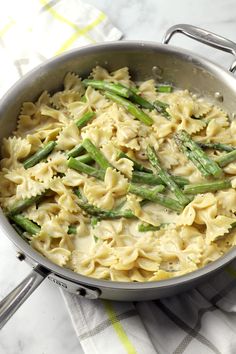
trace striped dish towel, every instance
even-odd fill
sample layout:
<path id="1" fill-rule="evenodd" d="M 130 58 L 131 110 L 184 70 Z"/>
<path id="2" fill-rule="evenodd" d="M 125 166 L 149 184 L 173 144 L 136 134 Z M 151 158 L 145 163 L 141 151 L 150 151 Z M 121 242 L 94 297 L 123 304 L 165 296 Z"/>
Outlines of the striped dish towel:
<path id="1" fill-rule="evenodd" d="M 1 6 L 0 17 L 0 56 L 1 60 L 0 81 L 0 93 L 3 94 L 18 79 L 27 72 L 47 59 L 73 48 L 102 41 L 117 40 L 122 37 L 122 33 L 110 23 L 106 15 L 94 7 L 79 0 L 36 0 L 32 1 L 26 0 L 17 1 L 13 0 L 8 0 Z"/>
<path id="2" fill-rule="evenodd" d="M 183 354 L 236 354 L 236 260 L 209 281 L 192 290 L 170 298 L 145 302 L 117 302 L 105 300 L 92 300 L 82 299 L 66 292 L 62 292 L 70 314 L 75 330 L 85 353 L 90 354 Z"/>

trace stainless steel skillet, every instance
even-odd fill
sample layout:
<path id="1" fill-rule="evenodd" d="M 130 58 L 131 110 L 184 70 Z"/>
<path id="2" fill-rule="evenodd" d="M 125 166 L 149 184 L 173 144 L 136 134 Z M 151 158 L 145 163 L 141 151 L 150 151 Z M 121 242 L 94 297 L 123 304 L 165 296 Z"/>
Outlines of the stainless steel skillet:
<path id="1" fill-rule="evenodd" d="M 230 68 L 231 73 L 217 65 L 205 59 L 186 50 L 166 45 L 174 34 L 178 32 L 211 46 L 230 53 L 236 57 L 236 49 L 236 44 L 220 36 L 190 25 L 177 25 L 169 29 L 164 37 L 163 44 L 135 41 L 110 42 L 86 47 L 66 53 L 39 66 L 15 84 L 7 93 L 0 102 L 0 139 L 11 134 L 15 127 L 21 104 L 25 101 L 35 100 L 43 90 L 54 91 L 59 90 L 65 75 L 68 71 L 76 72 L 83 77 L 87 76 L 93 67 L 97 65 L 104 66 L 110 70 L 114 70 L 124 66 L 128 66 L 134 80 L 143 80 L 159 75 L 163 80 L 174 82 L 176 86 L 185 88 L 215 100 L 220 99 L 232 118 L 234 117 L 236 110 L 236 80 L 232 74 L 236 69 L 236 58 Z M 236 257 L 236 249 L 233 249 L 221 258 L 201 269 L 183 276 L 157 282 L 135 283 L 125 283 L 100 280 L 83 276 L 53 264 L 30 247 L 14 230 L 1 211 L 0 216 L 0 229 L 14 244 L 18 251 L 18 258 L 29 263 L 33 268 L 30 274 L 4 299 L 0 303 L 0 329 L 4 325 L 17 309 L 29 296 L 46 277 L 64 289 L 90 299 L 102 298 L 121 301 L 148 300 L 170 296 L 195 286 L 206 279 Z"/>

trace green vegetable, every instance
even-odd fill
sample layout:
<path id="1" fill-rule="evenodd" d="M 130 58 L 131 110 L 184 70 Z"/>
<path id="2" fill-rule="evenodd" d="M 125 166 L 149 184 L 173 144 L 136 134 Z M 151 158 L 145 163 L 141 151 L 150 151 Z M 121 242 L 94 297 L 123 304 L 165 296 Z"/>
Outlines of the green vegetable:
<path id="1" fill-rule="evenodd" d="M 90 176 L 94 177 L 98 179 L 103 180 L 105 176 L 105 171 L 103 170 L 98 170 L 95 168 L 85 164 L 72 157 L 68 159 L 68 167 L 75 170 L 79 171 L 80 173 L 84 173 Z"/>
<path id="2" fill-rule="evenodd" d="M 34 235 L 40 232 L 41 228 L 38 225 L 27 218 L 20 214 L 16 214 L 18 215 L 11 215 L 10 218 L 15 224 L 19 226 L 24 230 L 29 233 L 29 234 Z"/>
<path id="3" fill-rule="evenodd" d="M 162 102 L 158 100 L 157 99 L 154 103 L 153 101 L 153 105 L 156 110 L 167 119 L 170 120 L 171 118 L 170 114 L 167 112 L 167 108 L 169 108 L 169 104 Z"/>
<path id="4" fill-rule="evenodd" d="M 98 217 L 100 219 L 115 219 L 123 217 L 126 218 L 135 218 L 135 216 L 132 212 L 131 210 L 105 210 L 97 207 L 88 203 L 85 203 L 79 199 L 77 202 L 81 209 L 83 209 L 87 214 Z"/>
<path id="5" fill-rule="evenodd" d="M 188 197 L 186 197 L 182 191 L 175 182 L 171 175 L 161 167 L 161 165 L 156 153 L 155 152 L 154 148 L 150 146 L 148 146 L 147 150 L 147 154 L 150 162 L 152 165 L 157 171 L 158 175 L 161 179 L 164 184 L 174 193 L 180 204 L 184 206 L 189 203 L 189 201 Z"/>
<path id="6" fill-rule="evenodd" d="M 224 144 L 218 143 L 205 143 L 197 142 L 198 145 L 203 149 L 212 149 L 220 151 L 225 151 L 230 152 L 234 150 L 236 150 L 236 148 L 232 146 Z"/>
<path id="7" fill-rule="evenodd" d="M 149 102 L 138 94 L 132 90 L 130 91 L 132 92 L 129 98 L 129 100 L 137 104 L 143 108 L 151 110 L 155 109 L 154 108 L 154 106 Z"/>
<path id="8" fill-rule="evenodd" d="M 52 151 L 56 145 L 56 142 L 54 141 L 49 141 L 44 147 L 40 149 L 34 154 L 25 160 L 23 163 L 24 168 L 27 169 L 34 166 L 35 165 L 48 156 Z"/>
<path id="9" fill-rule="evenodd" d="M 205 183 L 193 184 L 186 185 L 184 188 L 184 192 L 188 194 L 194 194 L 205 193 L 220 190 L 224 189 L 231 188 L 231 182 L 228 180 L 219 180 L 217 181 L 209 182 Z"/>
<path id="10" fill-rule="evenodd" d="M 90 221 L 91 221 L 91 225 L 93 229 L 98 223 L 99 221 L 99 219 L 95 217 L 92 217 Z"/>
<path id="11" fill-rule="evenodd" d="M 86 87 L 90 86 L 96 89 L 108 91 L 123 97 L 129 98 L 131 93 L 131 92 L 129 89 L 118 83 L 117 84 L 108 82 L 106 81 L 99 80 L 95 80 L 86 79 L 82 81 L 84 82 L 83 83 Z"/>
<path id="12" fill-rule="evenodd" d="M 236 150 L 234 150 L 226 154 L 220 156 L 215 159 L 215 162 L 221 167 L 223 167 L 236 160 Z"/>
<path id="13" fill-rule="evenodd" d="M 67 153 L 68 158 L 69 157 L 75 157 L 79 156 L 83 151 L 84 153 L 84 148 L 82 144 L 76 146 L 71 150 Z"/>
<path id="14" fill-rule="evenodd" d="M 95 235 L 93 235 L 95 243 L 100 239 Z"/>
<path id="15" fill-rule="evenodd" d="M 160 85 L 157 85 L 156 89 L 158 92 L 165 93 L 171 93 L 173 89 L 174 88 L 170 85 L 164 84 Z"/>
<path id="16" fill-rule="evenodd" d="M 93 160 L 89 154 L 86 154 L 82 155 L 76 158 L 76 160 L 85 164 L 93 162 Z"/>
<path id="17" fill-rule="evenodd" d="M 141 183 L 149 185 L 155 185 L 162 184 L 163 182 L 161 178 L 157 175 L 149 173 L 138 171 L 133 171 L 132 175 L 132 179 L 131 181 L 135 183 Z M 189 184 L 188 178 L 187 180 L 186 178 L 179 176 L 172 176 L 173 179 L 177 185 L 182 186 Z"/>
<path id="18" fill-rule="evenodd" d="M 137 195 L 143 197 L 141 198 L 146 199 L 161 205 L 167 208 L 175 211 L 180 212 L 182 211 L 183 207 L 178 201 L 161 194 L 157 193 L 156 192 L 146 188 L 141 187 L 138 185 L 130 184 L 129 188 L 129 192 Z"/>
<path id="19" fill-rule="evenodd" d="M 199 171 L 203 174 L 203 170 L 206 171 L 206 174 L 211 175 L 218 178 L 222 176 L 223 172 L 216 162 L 211 159 L 201 148 L 197 143 L 192 140 L 190 136 L 186 131 L 182 130 L 177 133 L 176 134 L 175 139 L 179 147 L 184 146 L 185 151 L 190 150 L 191 152 L 190 156 L 192 156 L 192 161 L 194 164 L 194 160 L 197 168 L 199 168 L 200 164 L 203 168 Z M 196 163 L 197 161 L 198 165 Z"/>
<path id="20" fill-rule="evenodd" d="M 110 92 L 104 92 L 105 96 L 108 98 L 121 105 L 132 115 L 139 120 L 145 124 L 149 126 L 153 124 L 153 119 L 140 109 L 134 104 L 128 100 L 124 98 L 114 94 Z"/>
<path id="21" fill-rule="evenodd" d="M 108 167 L 112 167 L 110 163 L 107 160 L 99 149 L 94 145 L 90 139 L 86 138 L 83 142 L 82 144 L 92 159 L 97 162 L 99 166 L 103 169 L 107 169 Z"/>
<path id="22" fill-rule="evenodd" d="M 45 196 L 48 191 L 46 191 L 41 194 L 36 196 L 24 199 L 17 202 L 11 207 L 7 214 L 9 216 L 15 215 L 18 214 L 30 206 L 41 201 Z"/>
<path id="23" fill-rule="evenodd" d="M 158 226 L 154 226 L 150 224 L 139 224 L 138 227 L 138 231 L 141 232 L 156 231 L 160 230 L 160 228 L 161 228 L 166 224 L 161 224 Z"/>
<path id="24" fill-rule="evenodd" d="M 68 228 L 68 234 L 76 234 L 77 232 L 77 227 L 74 225 L 70 225 Z"/>
<path id="25" fill-rule="evenodd" d="M 95 113 L 93 112 L 87 112 L 78 120 L 77 120 L 75 124 L 76 124 L 76 125 L 79 129 L 85 126 L 95 115 Z"/>
<path id="26" fill-rule="evenodd" d="M 194 164 L 204 177 L 209 177 L 210 175 L 211 174 L 204 169 L 204 168 L 195 156 L 193 152 L 186 147 L 177 139 L 175 139 L 178 146 L 180 150 L 181 151 L 185 154 L 188 159 Z"/>

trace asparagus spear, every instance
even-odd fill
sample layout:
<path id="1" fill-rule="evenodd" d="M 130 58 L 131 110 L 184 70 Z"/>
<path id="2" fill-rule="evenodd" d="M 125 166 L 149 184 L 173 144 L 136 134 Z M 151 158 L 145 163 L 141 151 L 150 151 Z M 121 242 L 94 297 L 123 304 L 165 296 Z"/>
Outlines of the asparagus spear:
<path id="1" fill-rule="evenodd" d="M 133 171 L 132 175 L 132 179 L 131 181 L 135 183 L 141 183 L 149 185 L 154 185 L 161 184 L 163 183 L 161 178 L 157 175 L 149 173 L 147 173 L 139 171 Z M 179 176 L 172 176 L 173 179 L 177 185 L 182 186 L 189 184 L 188 178 L 187 180 L 186 178 Z"/>
<path id="2" fill-rule="evenodd" d="M 118 155 L 118 158 L 126 158 L 132 161 L 133 162 L 133 166 L 135 170 L 151 173 L 152 173 L 152 170 L 145 167 L 136 161 L 131 158 L 123 152 L 121 150 Z"/>
<path id="3" fill-rule="evenodd" d="M 85 164 L 90 163 L 93 161 L 93 160 L 89 154 L 86 154 L 82 155 L 78 157 L 77 158 L 76 160 Z"/>
<path id="4" fill-rule="evenodd" d="M 182 206 L 178 201 L 163 195 L 152 191 L 146 188 L 141 187 L 134 184 L 130 184 L 129 187 L 129 192 L 137 195 L 142 197 L 143 198 L 159 204 L 169 209 L 179 212 L 181 212 L 183 207 Z"/>
<path id="5" fill-rule="evenodd" d="M 156 100 L 153 104 L 154 108 L 162 115 L 169 120 L 171 119 L 170 115 L 167 111 L 166 109 L 170 106 L 168 104 L 158 100 Z"/>
<path id="6" fill-rule="evenodd" d="M 187 149 L 191 150 L 192 155 L 196 161 L 198 161 L 201 166 L 202 164 L 202 166 L 206 172 L 214 176 L 214 177 L 218 177 L 222 176 L 223 172 L 216 162 L 209 158 L 209 157 L 201 148 L 197 143 L 192 140 L 190 136 L 186 131 L 182 130 L 176 134 L 177 141 L 178 139 Z"/>
<path id="7" fill-rule="evenodd" d="M 141 232 L 156 231 L 161 230 L 159 229 L 165 226 L 165 224 L 160 224 L 159 226 L 155 226 L 150 224 L 139 224 L 138 227 L 138 231 Z"/>
<path id="8" fill-rule="evenodd" d="M 92 218 L 91 216 L 91 220 L 90 220 L 92 228 L 93 228 L 98 224 L 99 220 L 99 218 L 93 216 Z"/>
<path id="9" fill-rule="evenodd" d="M 148 101 L 139 95 L 131 89 L 130 88 L 131 94 L 129 98 L 130 100 L 131 101 L 137 104 L 142 107 L 147 109 L 152 110 L 154 109 L 154 106 Z"/>
<path id="10" fill-rule="evenodd" d="M 29 234 L 34 235 L 40 232 L 41 228 L 38 225 L 27 218 L 20 214 L 16 214 L 18 215 L 11 215 L 10 217 L 12 221 L 19 226 L 24 230 L 28 232 Z"/>
<path id="11" fill-rule="evenodd" d="M 80 155 L 84 150 L 84 148 L 82 144 L 76 146 L 71 150 L 67 153 L 68 158 L 69 157 L 76 157 Z"/>
<path id="12" fill-rule="evenodd" d="M 181 151 L 185 154 L 188 159 L 195 165 L 204 177 L 209 177 L 210 175 L 210 173 L 206 171 L 199 161 L 197 160 L 191 150 L 190 150 L 185 146 L 182 143 L 176 136 L 175 138 L 176 144 L 177 144 L 180 150 Z"/>
<path id="13" fill-rule="evenodd" d="M 23 163 L 24 168 L 27 169 L 34 166 L 35 165 L 48 156 L 52 151 L 56 145 L 56 142 L 54 141 L 49 141 L 44 147 L 40 149 L 34 154 L 25 160 Z"/>
<path id="14" fill-rule="evenodd" d="M 211 182 L 196 184 L 191 184 L 184 186 L 184 192 L 187 194 L 193 194 L 206 193 L 211 191 L 215 191 L 224 189 L 231 188 L 231 182 L 228 180 L 218 180 L 220 181 L 215 181 Z"/>
<path id="15" fill-rule="evenodd" d="M 221 156 L 217 157 L 215 160 L 220 167 L 223 167 L 236 160 L 236 150 L 234 150 L 230 152 Z"/>
<path id="16" fill-rule="evenodd" d="M 76 124 L 76 125 L 79 129 L 85 126 L 95 115 L 95 113 L 93 112 L 87 112 L 78 120 L 77 120 L 75 124 Z"/>
<path id="17" fill-rule="evenodd" d="M 85 164 L 79 161 L 72 157 L 68 159 L 68 167 L 72 169 L 76 170 L 82 173 L 84 173 L 90 176 L 94 177 L 98 179 L 103 180 L 105 176 L 105 171 L 103 170 L 98 170 L 95 168 Z"/>
<path id="18" fill-rule="evenodd" d="M 106 81 L 99 80 L 95 80 L 86 79 L 82 81 L 84 82 L 83 83 L 86 87 L 90 86 L 96 89 L 108 91 L 123 97 L 129 98 L 131 93 L 131 92 L 129 89 L 118 83 L 117 84 L 108 82 Z"/>
<path id="19" fill-rule="evenodd" d="M 77 227 L 74 225 L 70 225 L 68 228 L 68 232 L 66 233 L 71 234 L 76 234 L 77 232 Z"/>
<path id="20" fill-rule="evenodd" d="M 12 206 L 7 214 L 9 216 L 15 215 L 18 214 L 30 206 L 41 201 L 45 196 L 45 195 L 48 191 L 46 189 L 46 191 L 39 195 L 34 196 L 26 199 L 21 200 L 17 202 Z"/>
<path id="21" fill-rule="evenodd" d="M 164 84 L 160 85 L 157 85 L 156 89 L 158 92 L 165 93 L 171 93 L 173 89 L 174 88 L 170 85 Z"/>
<path id="22" fill-rule="evenodd" d="M 81 209 L 83 209 L 87 214 L 98 217 L 100 219 L 115 219 L 123 217 L 126 218 L 135 218 L 135 216 L 132 212 L 131 210 L 105 210 L 97 207 L 88 203 L 84 203 L 83 201 L 79 199 L 77 202 Z"/>
<path id="23" fill-rule="evenodd" d="M 99 149 L 92 143 L 90 139 L 86 138 L 84 140 L 82 144 L 84 148 L 85 148 L 92 159 L 98 163 L 101 168 L 106 169 L 109 167 L 112 167 L 110 163 L 107 160 Z"/>
<path id="24" fill-rule="evenodd" d="M 154 148 L 150 146 L 148 146 L 147 150 L 147 154 L 150 162 L 157 171 L 159 176 L 165 185 L 167 185 L 172 192 L 174 193 L 180 204 L 184 206 L 189 203 L 189 199 L 184 194 L 175 182 L 173 178 L 169 175 L 169 173 L 162 168 L 159 160 L 156 153 L 155 152 Z"/>
<path id="25" fill-rule="evenodd" d="M 236 150 L 236 148 L 230 145 L 228 145 L 220 143 L 205 143 L 197 142 L 197 143 L 201 148 L 206 149 L 212 149 L 220 151 L 225 151 L 230 152 L 234 150 Z"/>
<path id="26" fill-rule="evenodd" d="M 149 126 L 153 124 L 153 119 L 140 109 L 134 104 L 128 100 L 124 98 L 114 94 L 110 92 L 104 92 L 105 96 L 108 98 L 121 105 L 131 114 L 145 124 Z"/>

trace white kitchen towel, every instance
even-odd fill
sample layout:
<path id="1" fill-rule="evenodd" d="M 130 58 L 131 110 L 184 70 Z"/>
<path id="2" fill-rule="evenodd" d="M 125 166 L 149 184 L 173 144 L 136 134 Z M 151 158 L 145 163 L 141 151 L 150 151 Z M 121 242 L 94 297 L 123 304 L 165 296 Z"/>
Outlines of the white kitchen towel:
<path id="1" fill-rule="evenodd" d="M 18 1 L 14 0 L 8 0 L 1 6 L 0 17 L 0 60 L 1 64 L 0 71 L 0 93 L 1 95 L 19 78 L 27 72 L 47 59 L 59 54 L 67 50 L 94 43 L 104 41 L 117 40 L 122 37 L 122 33 L 110 23 L 107 17 L 104 13 L 83 1 L 77 0 L 22 0 Z"/>
<path id="2" fill-rule="evenodd" d="M 208 282 L 197 287 L 197 288 L 170 298 L 160 300 L 140 302 L 117 302 L 105 300 L 89 300 L 64 292 L 63 293 L 75 330 L 85 353 L 90 354 L 183 354 L 236 354 L 236 260 L 219 273 L 211 278 Z"/>

